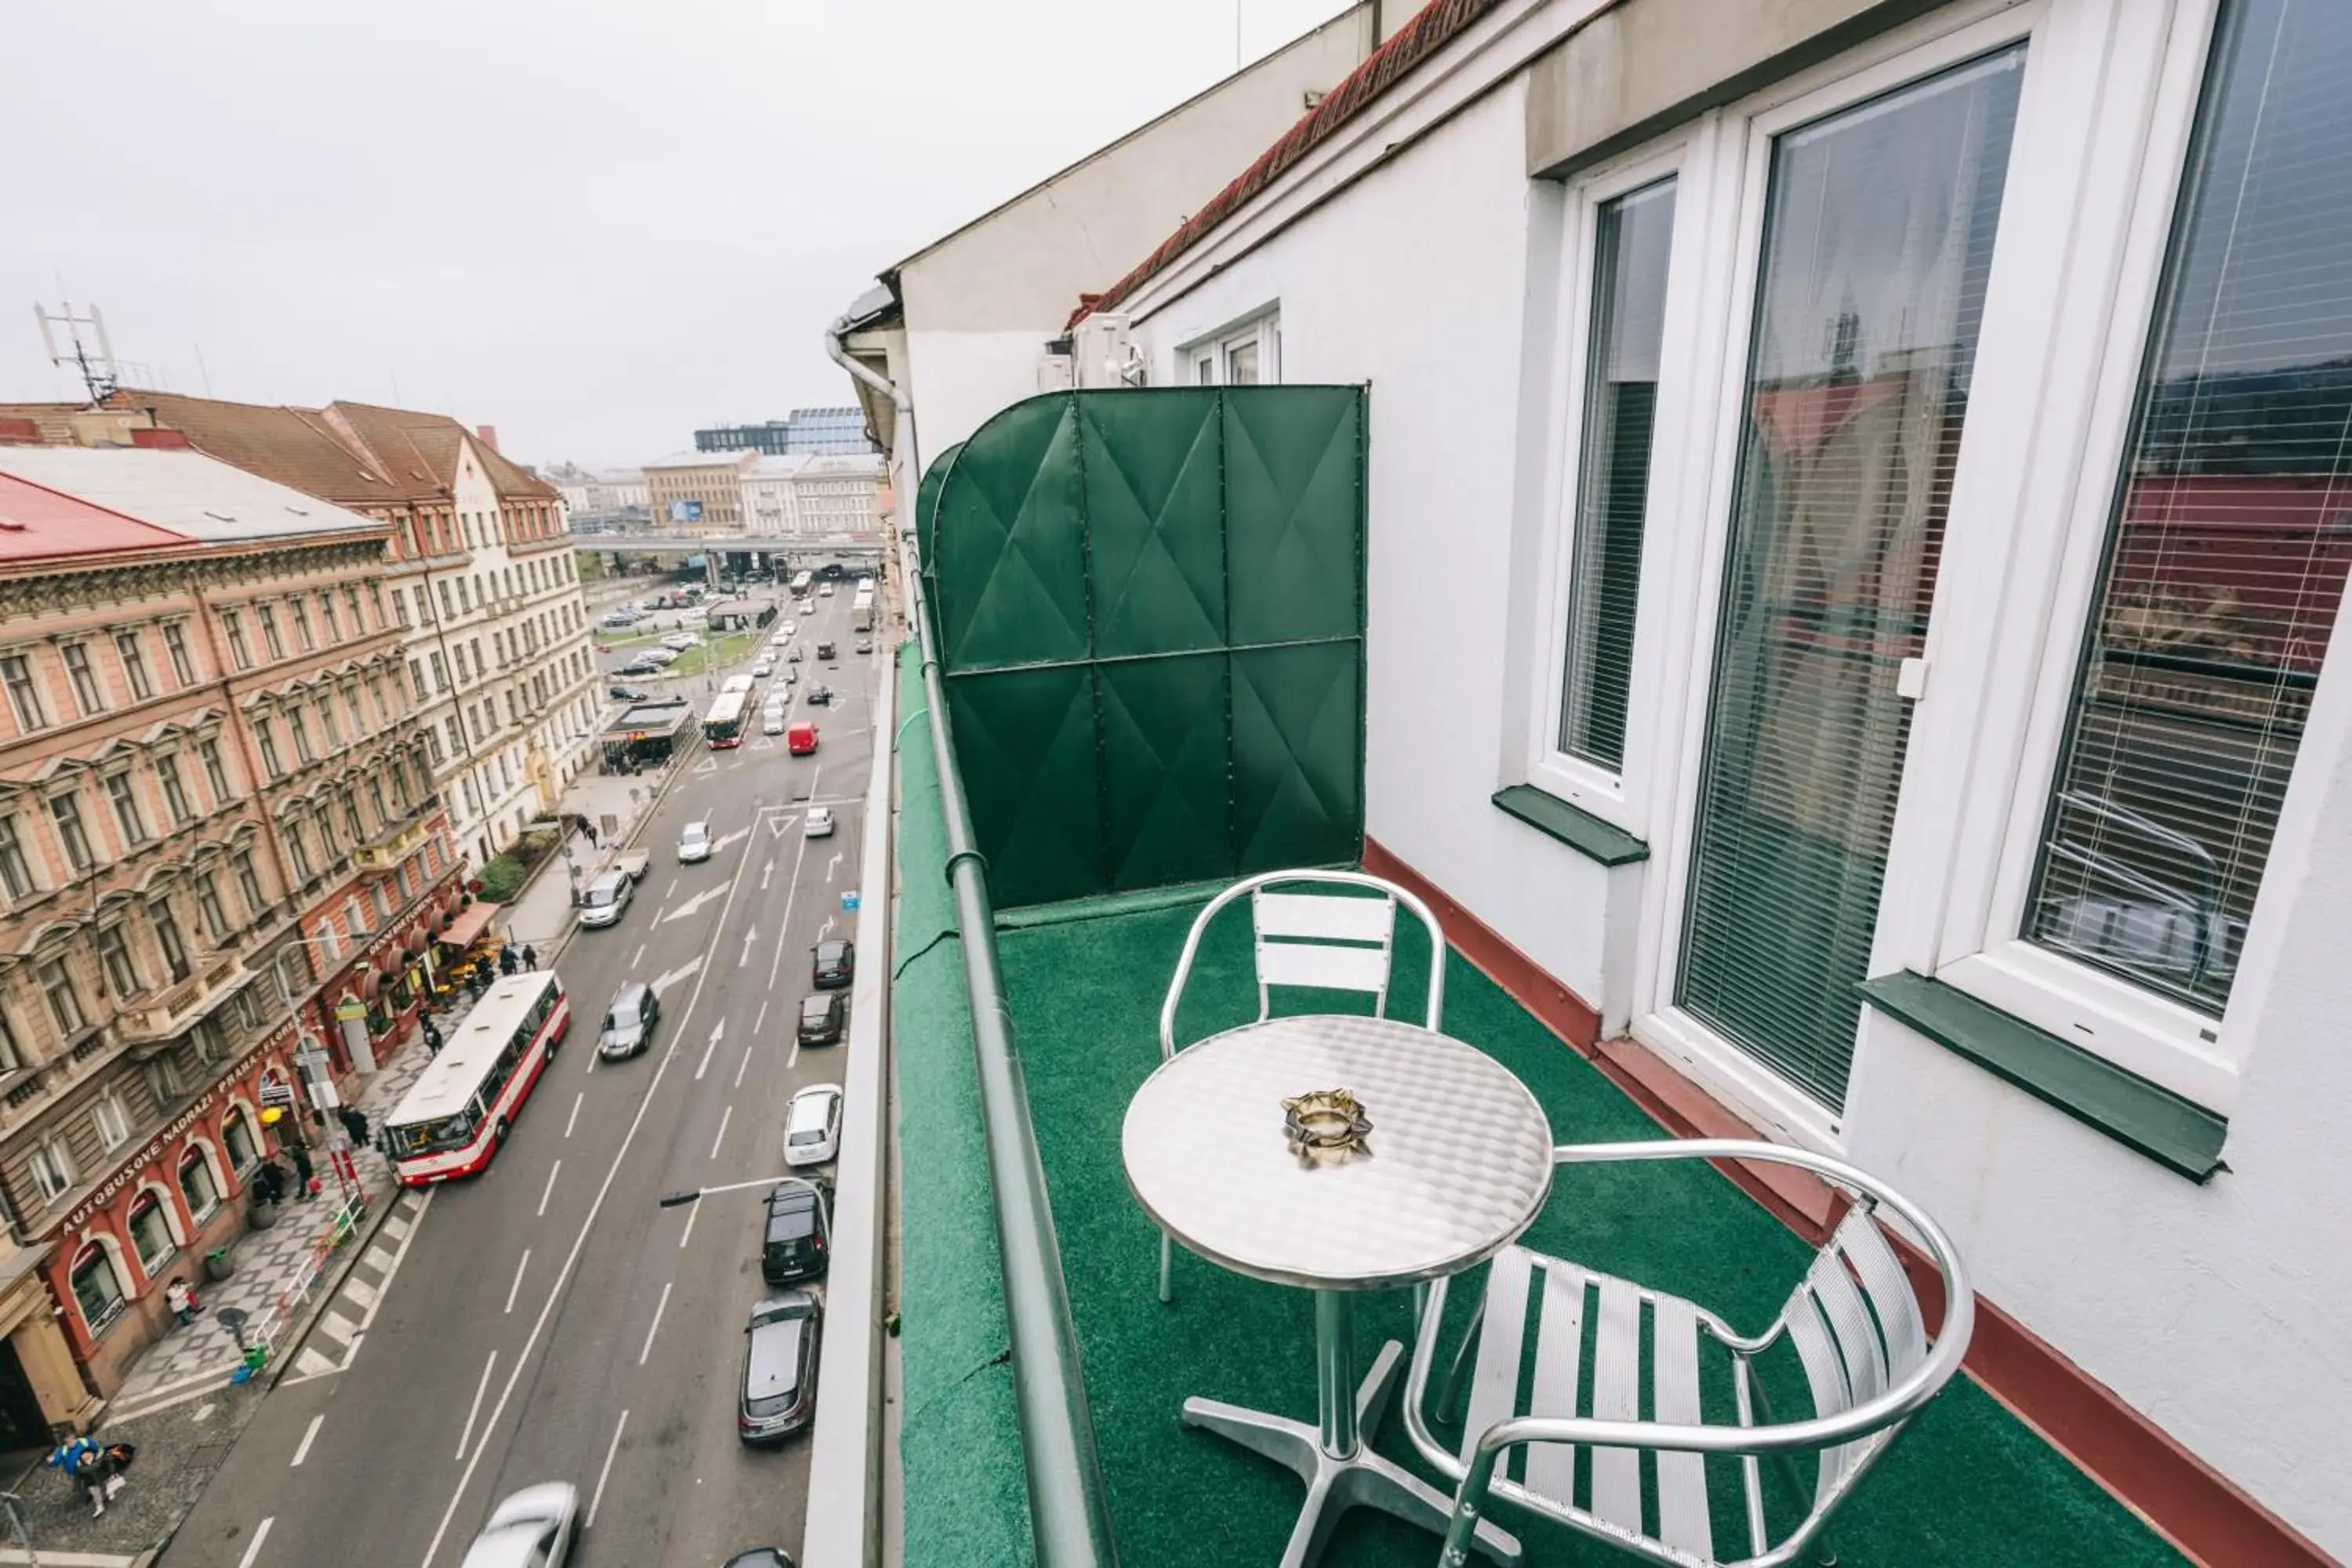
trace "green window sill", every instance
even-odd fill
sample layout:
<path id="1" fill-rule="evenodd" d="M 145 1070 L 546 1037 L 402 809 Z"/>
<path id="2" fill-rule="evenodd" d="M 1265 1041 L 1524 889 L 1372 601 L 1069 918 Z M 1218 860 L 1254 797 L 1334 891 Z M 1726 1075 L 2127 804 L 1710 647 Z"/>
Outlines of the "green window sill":
<path id="1" fill-rule="evenodd" d="M 2225 1118 L 1942 982 L 1906 971 L 1861 982 L 1859 988 L 1867 1004 L 2062 1111 L 2194 1182 L 2204 1183 L 2221 1166 L 2221 1152 L 2229 1127 Z"/>
<path id="2" fill-rule="evenodd" d="M 1490 797 L 1496 807 L 1607 868 L 1645 860 L 1650 853 L 1645 843 L 1618 827 L 1529 784 L 1508 786 Z"/>

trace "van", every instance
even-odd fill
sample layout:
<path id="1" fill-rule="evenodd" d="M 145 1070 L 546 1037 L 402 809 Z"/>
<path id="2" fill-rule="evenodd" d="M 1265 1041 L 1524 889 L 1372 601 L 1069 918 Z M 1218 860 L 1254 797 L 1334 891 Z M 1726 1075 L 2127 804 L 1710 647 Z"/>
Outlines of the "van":
<path id="1" fill-rule="evenodd" d="M 794 756 L 812 754 L 818 749 L 818 731 L 814 722 L 803 721 L 791 726 L 787 733 L 788 752 Z"/>

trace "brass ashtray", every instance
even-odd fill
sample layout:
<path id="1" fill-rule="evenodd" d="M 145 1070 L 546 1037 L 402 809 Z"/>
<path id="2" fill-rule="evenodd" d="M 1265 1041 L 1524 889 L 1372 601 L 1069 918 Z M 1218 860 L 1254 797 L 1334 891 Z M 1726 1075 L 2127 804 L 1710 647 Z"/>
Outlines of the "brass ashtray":
<path id="1" fill-rule="evenodd" d="M 1345 1088 L 1311 1092 L 1284 1100 L 1286 1138 L 1293 1152 L 1305 1161 L 1328 1155 L 1370 1154 L 1367 1140 L 1373 1126 L 1352 1093 Z"/>

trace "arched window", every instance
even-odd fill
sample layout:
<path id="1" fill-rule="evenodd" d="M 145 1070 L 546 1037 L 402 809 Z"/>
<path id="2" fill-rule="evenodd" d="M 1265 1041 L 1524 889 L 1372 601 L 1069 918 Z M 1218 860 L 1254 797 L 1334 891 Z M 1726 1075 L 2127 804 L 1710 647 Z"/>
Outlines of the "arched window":
<path id="1" fill-rule="evenodd" d="M 239 1109 L 232 1111 L 225 1123 L 223 1132 L 224 1142 L 231 1168 L 241 1177 L 258 1164 L 261 1158 L 259 1145 L 250 1117 L 245 1110 Z"/>
<path id="2" fill-rule="evenodd" d="M 169 1216 L 160 1194 L 151 1189 L 142 1192 L 133 1200 L 128 1214 L 127 1228 L 142 1268 L 152 1278 L 177 1248 L 178 1243 L 173 1233 Z"/>
<path id="3" fill-rule="evenodd" d="M 126 1298 L 111 1258 L 102 1244 L 91 1240 L 77 1254 L 71 1270 L 71 1286 L 86 1325 L 93 1335 L 102 1332 L 123 1310 Z"/>
<path id="4" fill-rule="evenodd" d="M 190 1213 L 198 1224 L 206 1219 L 219 1205 L 220 1194 L 214 1175 L 201 1148 L 192 1145 L 184 1150 L 178 1162 L 178 1182 Z"/>

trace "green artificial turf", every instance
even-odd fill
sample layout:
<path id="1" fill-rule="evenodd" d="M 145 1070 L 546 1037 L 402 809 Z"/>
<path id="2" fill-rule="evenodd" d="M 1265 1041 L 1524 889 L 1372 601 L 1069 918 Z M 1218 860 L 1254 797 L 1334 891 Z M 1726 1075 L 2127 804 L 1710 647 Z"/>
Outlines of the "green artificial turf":
<path id="1" fill-rule="evenodd" d="M 1130 1199 L 1119 1165 L 1120 1126 L 1129 1097 L 1157 1063 L 1156 1012 L 1202 890 L 1190 897 L 1133 896 L 1026 910 L 1000 921 L 999 947 L 1055 1215 L 1121 1562 L 1132 1568 L 1202 1568 L 1276 1562 L 1296 1518 L 1302 1489 L 1285 1470 L 1179 1423 L 1181 1400 L 1194 1394 L 1313 1419 L 1312 1298 L 1232 1275 L 1179 1250 L 1174 1306 L 1157 1301 L 1157 1234 Z M 953 923 L 929 752 L 919 723 L 902 741 L 897 1036 L 902 1190 L 907 1563 L 913 1568 L 992 1568 L 1033 1562 L 1003 1333 L 1003 1312 L 961 965 Z M 1964 1378 L 1925 1411 L 1832 1521 L 1825 1543 L 1851 1568 L 2128 1567 L 2183 1561 L 2141 1522 Z M 1751 1331 L 1769 1321 L 1808 1261 L 1809 1248 L 1725 1179 L 1697 1164 L 1565 1169 L 1528 1245 L 1700 1300 Z M 1656 1138 L 1662 1133 L 1622 1095 L 1475 970 L 1454 956 L 1447 970 L 1446 1032 L 1490 1051 L 1531 1087 L 1562 1142 Z M 1177 1031 L 1187 1041 L 1255 1016 L 1245 910 L 1233 909 L 1205 943 Z M 1434 1535 L 1360 1510 L 1335 1534 L 1324 1561 L 1346 1568 L 1428 1568 L 1438 1552 Z M 1538 1568 L 1633 1561 L 1504 1506 L 1497 1510 Z M 1408 1294 L 1366 1296 L 1359 1316 L 1359 1358 L 1410 1330 Z M 1407 922 L 1391 993 L 1414 1012 L 1427 974 L 1427 946 Z M 1715 1474 L 1719 1550 L 1738 1547 L 1735 1478 Z M 1393 1413 L 1377 1436 L 1380 1448 L 1419 1470 Z M 903 716 L 925 701 L 910 661 L 902 665 Z M 1448 1312 L 1449 1345 L 1478 1279 L 1471 1276 Z M 1712 1386 L 1709 1415 L 1728 1396 Z"/>

